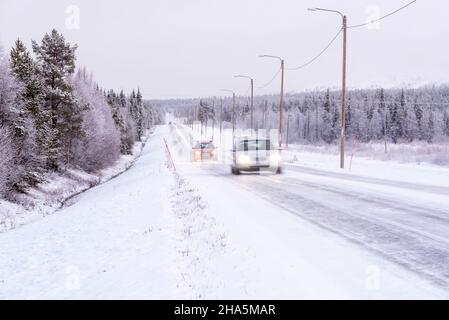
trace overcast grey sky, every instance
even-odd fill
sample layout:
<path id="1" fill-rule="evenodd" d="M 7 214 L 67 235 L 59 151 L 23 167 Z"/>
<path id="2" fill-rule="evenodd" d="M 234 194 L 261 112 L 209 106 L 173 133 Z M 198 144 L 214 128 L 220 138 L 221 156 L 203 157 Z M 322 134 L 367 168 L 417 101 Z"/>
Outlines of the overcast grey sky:
<path id="1" fill-rule="evenodd" d="M 379 10 L 381 16 L 405 4 L 411 0 L 146 0 L 0 0 L 0 42 L 7 51 L 18 36 L 31 48 L 31 39 L 41 40 L 43 34 L 55 28 L 65 34 L 67 40 L 78 44 L 78 65 L 85 65 L 103 87 L 128 90 L 139 85 L 146 98 L 189 97 L 221 94 L 219 88 L 228 88 L 244 94 L 249 84 L 243 79 L 234 79 L 233 75 L 238 73 L 252 75 L 258 86 L 266 83 L 278 69 L 278 61 L 258 58 L 259 53 L 283 56 L 288 68 L 300 65 L 318 53 L 336 33 L 341 23 L 338 15 L 306 11 L 307 7 L 323 7 L 337 9 L 347 14 L 350 25 L 365 22 Z M 361 28 L 350 30 L 348 34 L 348 85 L 352 87 L 387 86 L 449 80 L 449 0 L 418 0 L 415 4 L 383 21 L 375 29 Z M 303 70 L 286 72 L 286 90 L 290 91 L 339 86 L 341 81 L 341 38 L 316 62 Z M 277 80 L 263 90 L 256 90 L 256 94 L 279 92 L 279 84 Z M 79 24 L 76 16 L 79 8 Z"/>

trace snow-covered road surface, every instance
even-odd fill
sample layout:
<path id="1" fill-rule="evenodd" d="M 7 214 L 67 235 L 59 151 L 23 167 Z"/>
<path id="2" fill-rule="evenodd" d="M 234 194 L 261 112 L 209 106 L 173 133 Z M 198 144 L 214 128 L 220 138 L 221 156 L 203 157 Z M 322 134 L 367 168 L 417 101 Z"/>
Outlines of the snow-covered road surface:
<path id="1" fill-rule="evenodd" d="M 429 185 L 422 189 L 416 184 L 358 176 L 344 176 L 324 170 L 289 165 L 284 175 L 229 175 L 229 166 L 219 163 L 190 163 L 185 128 L 174 126 L 164 126 L 157 129 L 133 168 L 117 178 L 83 194 L 70 206 L 49 217 L 0 235 L 0 298 L 276 298 L 448 298 L 449 217 L 444 185 Z M 162 141 L 166 137 L 176 164 L 177 174 L 167 168 L 167 159 Z"/>

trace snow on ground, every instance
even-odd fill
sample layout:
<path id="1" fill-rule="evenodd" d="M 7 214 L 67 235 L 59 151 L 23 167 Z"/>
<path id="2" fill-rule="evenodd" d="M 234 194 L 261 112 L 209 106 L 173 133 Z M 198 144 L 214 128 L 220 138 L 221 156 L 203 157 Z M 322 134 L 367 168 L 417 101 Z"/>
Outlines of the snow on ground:
<path id="1" fill-rule="evenodd" d="M 390 259 L 383 242 L 377 247 L 371 242 L 373 233 L 367 229 L 367 246 L 360 245 L 365 230 L 344 217 L 348 213 L 340 208 L 335 212 L 343 214 L 339 225 L 331 212 L 321 209 L 336 198 L 316 199 L 330 195 L 320 193 L 332 177 L 325 181 L 308 181 L 318 184 L 320 188 L 304 189 L 301 179 L 312 174 L 289 170 L 282 176 L 262 175 L 230 176 L 228 165 L 220 163 L 190 163 L 189 131 L 181 126 L 164 126 L 158 128 L 143 150 L 142 155 L 131 169 L 114 179 L 83 193 L 56 214 L 0 235 L 0 298 L 56 298 L 67 299 L 90 298 L 145 298 L 149 299 L 220 298 L 449 298 L 449 291 L 444 284 L 436 285 L 434 279 Z M 418 251 L 408 250 L 405 243 L 402 248 L 390 237 L 392 251 L 402 249 L 408 257 L 419 258 Z M 167 139 L 176 167 L 175 173 L 164 148 L 163 138 Z M 330 218 L 331 225 L 321 224 L 313 220 L 314 215 L 318 218 Z M 316 207 L 306 207 L 308 197 L 319 203 Z M 373 231 L 384 231 L 386 223 Z M 438 276 L 442 264 L 435 264 Z M 309 193 L 294 194 L 295 189 Z M 368 227 L 373 221 L 366 219 Z"/>
<path id="2" fill-rule="evenodd" d="M 95 173 L 89 173 L 79 170 L 73 169 L 69 169 L 64 172 L 54 172 L 50 173 L 46 176 L 47 181 L 39 184 L 34 188 L 30 189 L 26 194 L 16 196 L 17 204 L 0 199 L 0 233 L 13 229 L 45 217 L 57 211 L 60 207 L 73 198 L 91 188 L 107 181 L 122 173 L 131 167 L 140 154 L 145 144 L 147 137 L 143 137 L 141 142 L 136 142 L 133 147 L 133 151 L 132 155 L 122 155 L 113 166 L 106 168 Z"/>
<path id="3" fill-rule="evenodd" d="M 284 152 L 288 164 L 340 173 L 350 176 L 361 176 L 387 180 L 445 187 L 449 187 L 449 168 L 447 167 L 428 164 L 406 163 L 401 163 L 394 161 L 386 161 L 370 159 L 363 157 L 354 156 L 351 162 L 351 154 L 347 153 L 345 159 L 346 169 L 342 171 L 339 167 L 340 163 L 338 154 L 330 154 L 310 151 L 310 149 L 299 146 L 292 146 Z M 296 161 L 292 161 L 296 154 Z"/>
<path id="4" fill-rule="evenodd" d="M 373 142 L 365 143 L 347 139 L 346 144 L 346 153 L 349 159 L 352 154 L 356 158 L 360 158 L 393 162 L 415 164 L 436 165 L 445 167 L 449 167 L 449 141 L 437 141 L 430 144 L 424 141 L 415 141 L 408 143 L 399 143 L 395 144 L 390 142 L 387 143 L 387 152 L 385 152 L 385 144 L 380 142 Z M 298 149 L 302 152 L 309 153 L 333 154 L 335 155 L 339 154 L 339 145 L 337 141 L 336 143 L 330 145 L 324 144 L 313 145 L 307 144 L 290 144 L 290 149 Z"/>

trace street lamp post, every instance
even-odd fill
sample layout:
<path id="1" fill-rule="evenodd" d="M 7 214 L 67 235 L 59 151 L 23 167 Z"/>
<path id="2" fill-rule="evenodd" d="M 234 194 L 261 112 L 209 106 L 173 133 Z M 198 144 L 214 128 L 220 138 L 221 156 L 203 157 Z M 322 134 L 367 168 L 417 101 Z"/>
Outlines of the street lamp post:
<path id="1" fill-rule="evenodd" d="M 252 77 L 244 75 L 235 75 L 234 77 L 242 78 L 246 78 L 250 80 L 251 90 L 250 109 L 251 107 L 251 121 L 250 125 L 251 133 L 253 133 L 254 125 L 254 80 Z"/>
<path id="2" fill-rule="evenodd" d="M 309 8 L 308 11 L 322 11 L 336 13 L 340 15 L 342 19 L 343 41 L 343 55 L 342 78 L 342 98 L 341 121 L 341 125 L 340 148 L 340 168 L 344 169 L 345 163 L 345 159 L 344 155 L 345 151 L 346 112 L 346 54 L 347 32 L 347 17 L 339 11 L 321 8 Z"/>
<path id="3" fill-rule="evenodd" d="M 265 58 L 273 58 L 278 59 L 281 63 L 281 79 L 280 100 L 280 109 L 279 130 L 279 149 L 281 149 L 282 145 L 282 139 L 284 123 L 284 68 L 284 61 L 281 57 L 277 56 L 267 55 L 261 55 L 258 57 Z"/>

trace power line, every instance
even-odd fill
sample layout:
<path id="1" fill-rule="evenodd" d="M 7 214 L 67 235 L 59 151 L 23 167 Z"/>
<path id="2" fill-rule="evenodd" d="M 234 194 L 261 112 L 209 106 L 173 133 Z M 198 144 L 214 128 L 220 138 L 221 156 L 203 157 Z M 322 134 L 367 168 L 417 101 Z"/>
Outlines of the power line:
<path id="1" fill-rule="evenodd" d="M 343 29 L 341 27 L 337 33 L 324 48 L 322 51 L 320 51 L 317 55 L 307 62 L 297 67 L 293 68 L 286 68 L 286 70 L 296 70 L 301 69 L 311 64 L 312 63 L 324 54 L 327 50 L 335 41 L 336 40 Z M 417 1 L 418 0 L 414 0 L 399 8 L 394 11 L 387 14 L 375 20 L 372 20 L 366 23 L 355 25 L 349 26 L 346 28 L 356 28 L 368 25 L 386 18 L 404 9 Z"/>
<path id="2" fill-rule="evenodd" d="M 339 36 L 343 29 L 341 27 L 337 33 L 325 47 L 322 51 L 310 60 L 307 62 L 297 67 L 293 68 L 286 68 L 286 70 L 298 70 L 303 68 L 309 65 L 319 58 L 322 54 L 324 54 L 327 50 Z"/>
<path id="3" fill-rule="evenodd" d="M 417 1 L 418 0 L 414 0 L 401 7 L 392 12 L 388 13 L 388 14 L 381 17 L 377 19 L 361 24 L 354 25 L 346 27 L 349 29 L 352 28 L 356 28 L 365 26 L 377 22 L 390 16 L 404 9 Z"/>
<path id="4" fill-rule="evenodd" d="M 281 70 L 281 68 L 279 68 L 272 78 L 264 85 L 262 86 L 256 86 L 256 88 L 261 89 L 265 88 L 271 84 L 276 78 L 280 72 Z"/>

